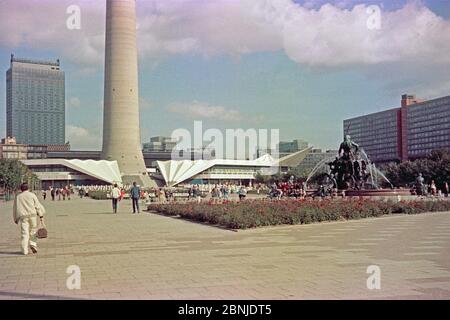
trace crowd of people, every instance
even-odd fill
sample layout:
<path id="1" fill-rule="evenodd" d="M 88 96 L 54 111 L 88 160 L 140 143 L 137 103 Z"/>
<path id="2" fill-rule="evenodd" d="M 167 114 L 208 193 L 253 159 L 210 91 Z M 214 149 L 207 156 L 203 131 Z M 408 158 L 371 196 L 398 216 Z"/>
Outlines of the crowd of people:
<path id="1" fill-rule="evenodd" d="M 147 189 L 143 189 L 139 188 L 139 195 L 137 198 L 145 203 L 156 201 L 161 203 L 179 200 L 200 202 L 204 199 L 215 201 L 230 200 L 232 195 L 236 195 L 239 200 L 245 200 L 249 191 L 259 195 L 267 195 L 271 198 L 294 197 L 302 197 L 306 196 L 305 185 L 301 183 L 283 182 L 278 182 L 271 185 L 261 184 L 262 183 L 247 186 L 239 184 L 230 183 L 212 184 L 186 184 L 175 187 L 166 187 Z M 42 190 L 42 197 L 45 201 L 50 194 L 52 201 L 61 201 L 70 200 L 73 195 L 78 194 L 79 198 L 88 197 L 90 192 L 104 192 L 108 198 L 112 198 L 116 197 L 118 202 L 125 198 L 133 198 L 132 191 L 138 185 L 124 185 L 120 187 L 116 184 L 112 185 L 90 185 L 74 186 L 70 185 L 59 187 L 51 187 L 47 190 Z"/>
<path id="2" fill-rule="evenodd" d="M 235 185 L 231 185 L 226 183 L 227 184 L 223 184 L 215 185 L 213 186 L 210 192 L 211 198 L 213 202 L 217 202 L 221 200 L 225 200 L 226 201 L 230 199 L 230 195 L 233 194 L 237 194 L 239 198 L 240 201 L 245 200 L 246 196 L 247 196 L 248 188 L 252 188 L 241 185 L 239 186 Z M 194 194 L 196 189 L 194 188 L 190 189 L 189 196 L 189 198 L 191 198 L 191 194 Z"/>
<path id="3" fill-rule="evenodd" d="M 303 182 L 296 182 L 291 181 L 287 182 L 274 182 L 271 186 L 269 196 L 271 198 L 281 199 L 283 197 L 288 197 L 303 198 L 307 196 L 306 189 L 306 184 Z"/>
<path id="4" fill-rule="evenodd" d="M 52 201 L 61 201 L 70 200 L 73 194 L 78 193 L 80 198 L 87 196 L 93 191 L 106 193 L 106 197 L 112 200 L 112 208 L 114 213 L 117 213 L 118 203 L 125 198 L 130 198 L 133 206 L 133 213 L 140 213 L 140 203 L 145 205 L 154 202 L 163 203 L 177 201 L 194 201 L 200 203 L 205 199 L 214 203 L 221 203 L 232 199 L 232 195 L 235 195 L 233 199 L 245 200 L 249 191 L 259 196 L 266 196 L 270 199 L 294 198 L 301 199 L 311 196 L 313 198 L 319 197 L 338 196 L 338 190 L 327 185 L 321 185 L 312 191 L 308 191 L 306 183 L 303 181 L 296 180 L 292 177 L 287 181 L 274 182 L 270 184 L 258 184 L 246 186 L 231 183 L 213 184 L 187 184 L 174 187 L 170 187 L 146 189 L 141 189 L 135 182 L 131 185 L 125 185 L 120 187 L 116 184 L 112 185 L 99 185 L 75 186 L 69 185 L 57 188 L 50 187 L 49 190 L 42 190 L 42 197 L 45 201 L 49 192 Z M 449 196 L 449 184 L 445 183 L 443 190 L 438 190 L 433 179 L 428 185 L 424 183 L 423 177 L 419 175 L 411 191 L 412 194 L 420 195 L 445 196 Z"/>
<path id="5" fill-rule="evenodd" d="M 223 184 L 201 184 L 185 185 L 177 187 L 173 187 L 157 188 L 148 192 L 144 191 L 141 198 L 145 200 L 146 203 L 153 201 L 151 200 L 161 203 L 170 202 L 178 200 L 187 201 L 195 201 L 200 203 L 204 199 L 210 200 L 214 202 L 230 200 L 233 194 L 237 195 L 240 200 L 244 200 L 246 198 L 248 190 L 254 188 L 238 185 L 225 183 Z"/>
<path id="6" fill-rule="evenodd" d="M 67 198 L 67 200 L 71 200 L 71 196 L 74 192 L 73 188 L 69 185 L 66 186 L 58 188 L 56 188 L 51 187 L 47 190 L 42 190 L 42 197 L 44 201 L 47 199 L 48 192 L 49 193 L 52 201 L 57 201 L 55 200 L 61 201 L 61 200 L 65 201 Z"/>
<path id="7" fill-rule="evenodd" d="M 49 194 L 52 201 L 60 201 L 71 200 L 71 196 L 77 194 L 81 198 L 89 196 L 89 191 L 105 191 L 110 192 L 114 186 L 110 185 L 101 185 L 75 186 L 68 184 L 69 185 L 59 187 L 55 187 L 51 186 L 46 190 L 45 189 L 41 192 L 43 200 L 45 201 Z"/>
<path id="8" fill-rule="evenodd" d="M 431 180 L 430 184 L 425 183 L 425 180 L 421 173 L 419 173 L 411 189 L 411 193 L 415 195 L 424 196 L 430 195 L 433 196 L 443 196 L 448 197 L 450 192 L 448 182 L 444 182 L 442 190 L 441 188 L 439 191 L 436 185 L 435 180 Z"/>
<path id="9" fill-rule="evenodd" d="M 50 196 L 52 201 L 60 201 L 71 200 L 72 195 L 77 194 L 81 198 L 89 196 L 89 192 L 96 191 L 105 192 L 108 198 L 117 198 L 118 202 L 125 198 L 136 199 L 145 203 L 149 203 L 153 201 L 163 203 L 177 200 L 201 202 L 204 198 L 216 202 L 230 200 L 232 195 L 237 195 L 240 201 L 246 199 L 248 192 L 252 192 L 258 195 L 266 195 L 271 199 L 315 197 L 337 196 L 337 188 L 328 188 L 327 185 L 319 185 L 312 191 L 307 192 L 307 186 L 304 181 L 294 180 L 292 176 L 288 181 L 280 181 L 269 184 L 257 184 L 246 186 L 238 184 L 229 183 L 213 184 L 186 184 L 175 187 L 166 187 L 147 189 L 141 189 L 137 184 L 119 186 L 115 185 L 91 185 L 75 186 L 69 185 L 55 188 L 51 187 L 47 190 L 42 190 L 42 197 L 44 201 Z M 449 186 L 446 182 L 441 190 L 438 190 L 433 179 L 428 185 L 420 174 L 411 189 L 411 193 L 416 195 L 449 196 Z M 135 201 L 135 211 L 138 211 L 137 205 Z M 136 187 L 140 188 L 137 194 Z"/>

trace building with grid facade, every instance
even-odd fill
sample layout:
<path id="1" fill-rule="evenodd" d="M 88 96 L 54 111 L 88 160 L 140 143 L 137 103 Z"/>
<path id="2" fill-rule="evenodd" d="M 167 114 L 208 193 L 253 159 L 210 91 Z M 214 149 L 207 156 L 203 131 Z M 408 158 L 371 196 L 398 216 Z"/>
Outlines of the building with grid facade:
<path id="1" fill-rule="evenodd" d="M 413 95 L 402 94 L 401 107 L 344 120 L 343 125 L 344 135 L 350 135 L 353 141 L 360 145 L 374 162 L 402 161 L 426 156 L 433 150 L 443 149 L 450 150 L 450 96 L 427 100 L 418 99 Z"/>
<path id="2" fill-rule="evenodd" d="M 398 132 L 400 117 L 400 110 L 397 108 L 371 114 L 346 120 L 344 120 L 344 129 L 345 135 L 349 134 L 353 140 L 362 147 L 372 160 L 376 162 L 380 161 L 399 160 L 400 145 L 399 132 Z"/>
<path id="3" fill-rule="evenodd" d="M 16 58 L 11 54 L 11 64 L 6 74 L 6 114 L 7 136 L 15 137 L 18 144 L 39 145 L 61 145 L 65 143 L 65 73 L 60 68 L 60 64 L 59 59 L 55 62 L 38 61 L 32 60 Z"/>
<path id="4" fill-rule="evenodd" d="M 450 96 L 444 97 L 408 106 L 407 115 L 407 146 L 408 158 L 413 158 L 422 157 L 437 149 L 445 149 L 450 150 Z"/>

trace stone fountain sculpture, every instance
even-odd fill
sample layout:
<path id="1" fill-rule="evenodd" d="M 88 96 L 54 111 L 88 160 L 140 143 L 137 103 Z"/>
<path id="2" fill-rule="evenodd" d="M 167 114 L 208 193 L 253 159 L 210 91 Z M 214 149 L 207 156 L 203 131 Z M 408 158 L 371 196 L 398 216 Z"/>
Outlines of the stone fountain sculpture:
<path id="1" fill-rule="evenodd" d="M 358 144 L 352 141 L 350 136 L 346 135 L 343 142 L 340 145 L 337 157 L 332 161 L 327 163 L 329 167 L 329 172 L 326 179 L 328 184 L 333 184 L 333 188 L 341 190 L 345 190 L 350 189 L 354 190 L 373 189 L 378 189 L 378 185 L 373 176 L 380 171 L 374 172 L 376 169 L 369 159 L 367 155 L 362 148 L 360 148 Z M 383 177 L 390 185 L 390 182 L 383 176 Z"/>
<path id="2" fill-rule="evenodd" d="M 358 144 L 351 140 L 350 136 L 346 135 L 343 142 L 340 145 L 337 156 L 322 160 L 316 165 L 310 173 L 305 183 L 307 185 L 309 180 L 319 172 L 326 170 L 320 183 L 319 189 L 311 194 L 314 196 L 319 196 L 336 195 L 340 194 L 350 196 L 364 196 L 399 199 L 401 197 L 410 195 L 410 190 L 402 189 L 395 189 L 391 182 L 387 178 L 375 165 L 369 158 L 365 151 Z M 382 180 L 391 187 L 388 189 L 382 189 L 379 183 Z"/>

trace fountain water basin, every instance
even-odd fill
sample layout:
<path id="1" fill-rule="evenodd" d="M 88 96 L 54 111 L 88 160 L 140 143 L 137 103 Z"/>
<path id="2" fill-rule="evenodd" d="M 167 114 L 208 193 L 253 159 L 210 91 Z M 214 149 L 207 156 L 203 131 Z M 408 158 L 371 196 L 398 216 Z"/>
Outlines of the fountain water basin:
<path id="1" fill-rule="evenodd" d="M 351 140 L 350 136 L 346 136 L 339 149 L 338 154 L 334 157 L 330 157 L 319 162 L 313 169 L 308 176 L 306 182 L 307 186 L 311 178 L 319 172 L 323 174 L 324 178 L 318 190 L 309 190 L 307 193 L 313 196 L 317 196 L 340 195 L 348 197 L 366 197 L 401 200 L 413 197 L 409 189 L 403 189 L 395 188 L 389 180 L 375 165 L 369 158 L 365 151 L 357 144 Z M 390 186 L 390 188 L 381 188 L 382 184 Z"/>

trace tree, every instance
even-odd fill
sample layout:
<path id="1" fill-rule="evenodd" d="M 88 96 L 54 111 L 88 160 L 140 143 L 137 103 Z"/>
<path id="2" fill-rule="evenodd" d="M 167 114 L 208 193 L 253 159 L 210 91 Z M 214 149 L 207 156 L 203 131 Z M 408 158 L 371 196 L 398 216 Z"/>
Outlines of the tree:
<path id="1" fill-rule="evenodd" d="M 34 186 L 38 180 L 36 176 L 21 162 L 18 160 L 4 159 L 0 159 L 0 185 L 5 191 L 8 199 L 9 198 L 9 194 L 14 192 L 19 189 L 20 185 L 25 182 L 29 183 L 32 186 Z"/>
<path id="2" fill-rule="evenodd" d="M 259 173 L 257 173 L 255 177 L 255 182 L 258 183 L 266 184 L 270 182 L 272 177 L 268 175 L 263 175 Z"/>
<path id="3" fill-rule="evenodd" d="M 383 166 L 382 169 L 389 180 L 396 186 L 401 186 L 410 185 L 414 183 L 419 173 L 422 173 L 426 183 L 429 184 L 433 180 L 434 180 L 438 189 L 442 189 L 445 182 L 450 182 L 450 153 L 446 150 L 435 150 L 425 158 L 409 161 L 405 161 L 401 163 L 390 163 Z"/>

